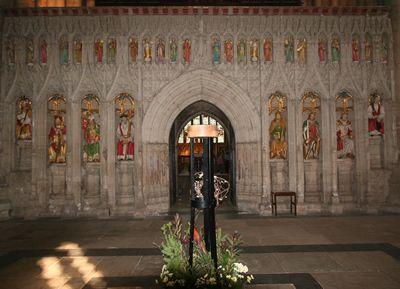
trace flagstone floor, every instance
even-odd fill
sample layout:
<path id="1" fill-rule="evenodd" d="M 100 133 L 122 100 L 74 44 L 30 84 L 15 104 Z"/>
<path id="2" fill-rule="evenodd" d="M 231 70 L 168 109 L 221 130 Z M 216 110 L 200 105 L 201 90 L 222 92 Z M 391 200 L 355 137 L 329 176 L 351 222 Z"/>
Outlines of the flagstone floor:
<path id="1" fill-rule="evenodd" d="M 248 288 L 257 289 L 400 289 L 400 215 L 320 217 L 263 217 L 228 215 L 217 215 L 218 226 L 222 227 L 225 232 L 239 231 L 245 239 L 243 260 L 255 275 L 255 284 Z M 100 220 L 96 219 L 43 219 L 31 221 L 13 220 L 0 222 L 0 288 L 9 289 L 118 289 L 149 288 L 162 267 L 162 257 L 152 243 L 160 243 L 160 226 L 167 221 L 168 217 L 141 220 L 123 219 Z"/>

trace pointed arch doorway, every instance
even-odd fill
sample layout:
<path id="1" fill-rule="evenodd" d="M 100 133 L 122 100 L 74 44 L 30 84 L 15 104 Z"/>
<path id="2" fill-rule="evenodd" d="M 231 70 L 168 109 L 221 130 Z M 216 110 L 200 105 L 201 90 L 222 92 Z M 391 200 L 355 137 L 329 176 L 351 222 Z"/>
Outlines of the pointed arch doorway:
<path id="1" fill-rule="evenodd" d="M 189 160 L 190 156 L 189 141 L 186 135 L 186 129 L 192 124 L 212 124 L 216 125 L 221 129 L 222 133 L 214 143 L 214 152 L 213 152 L 216 175 L 224 178 L 230 182 L 231 188 L 227 200 L 224 201 L 222 206 L 228 210 L 236 207 L 235 183 L 235 135 L 231 123 L 224 113 L 216 106 L 208 102 L 202 100 L 194 103 L 185 108 L 176 118 L 172 126 L 169 137 L 170 185 L 170 206 L 171 210 L 177 210 L 189 208 L 190 188 L 190 170 Z M 201 159 L 200 157 L 195 160 L 197 170 L 201 170 Z M 199 142 L 195 147 L 195 154 L 201 152 L 202 145 Z"/>

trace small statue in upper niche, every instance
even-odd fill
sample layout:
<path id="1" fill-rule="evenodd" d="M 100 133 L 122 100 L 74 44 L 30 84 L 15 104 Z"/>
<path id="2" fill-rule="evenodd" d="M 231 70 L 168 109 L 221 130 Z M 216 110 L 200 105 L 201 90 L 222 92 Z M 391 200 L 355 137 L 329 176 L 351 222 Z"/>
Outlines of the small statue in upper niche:
<path id="1" fill-rule="evenodd" d="M 42 39 L 40 42 L 40 64 L 44 65 L 47 64 L 47 47 L 48 47 L 47 43 L 45 39 Z"/>
<path id="2" fill-rule="evenodd" d="M 245 40 L 241 39 L 238 44 L 237 51 L 237 60 L 239 63 L 242 62 L 246 62 L 246 44 Z"/>
<path id="3" fill-rule="evenodd" d="M 368 127 L 369 133 L 371 136 L 378 135 L 384 135 L 384 122 L 385 110 L 383 105 L 382 105 L 380 96 L 376 94 L 374 94 L 370 97 L 369 102 L 369 104 L 367 112 L 368 112 Z"/>
<path id="4" fill-rule="evenodd" d="M 263 51 L 264 53 L 264 60 L 265 62 L 272 61 L 272 42 L 271 38 L 266 38 L 264 41 Z"/>
<path id="5" fill-rule="evenodd" d="M 297 55 L 299 63 L 304 63 L 306 62 L 307 46 L 307 42 L 305 38 L 299 40 L 297 47 Z"/>
<path id="6" fill-rule="evenodd" d="M 286 63 L 292 63 L 294 60 L 294 48 L 293 37 L 291 36 L 287 36 L 286 38 L 285 36 L 284 45 L 285 57 Z"/>
<path id="7" fill-rule="evenodd" d="M 346 158 L 354 158 L 354 154 L 353 153 L 354 150 L 353 133 L 351 121 L 348 118 L 348 114 L 344 112 L 342 112 L 340 117 L 338 121 L 337 119 L 336 125 L 337 147 L 337 155 L 339 159 Z"/>
<path id="8" fill-rule="evenodd" d="M 228 63 L 233 63 L 234 55 L 234 48 L 232 39 L 225 40 L 224 45 L 225 61 Z"/>
<path id="9" fill-rule="evenodd" d="M 170 59 L 171 63 L 176 63 L 178 59 L 178 46 L 175 38 L 171 38 L 170 41 Z"/>
<path id="10" fill-rule="evenodd" d="M 365 61 L 368 62 L 372 62 L 373 58 L 373 48 L 372 41 L 371 37 L 367 34 L 365 38 Z"/>
<path id="11" fill-rule="evenodd" d="M 95 52 L 96 62 L 99 63 L 103 63 L 103 48 L 104 44 L 103 40 L 99 39 L 95 41 Z"/>
<path id="12" fill-rule="evenodd" d="M 65 65 L 66 63 L 67 65 L 69 60 L 68 47 L 68 41 L 65 36 L 62 36 L 59 43 L 59 56 L 60 64 Z"/>
<path id="13" fill-rule="evenodd" d="M 82 62 L 82 41 L 78 40 L 75 40 L 74 43 L 74 62 L 77 64 L 81 64 Z"/>
<path id="14" fill-rule="evenodd" d="M 8 37 L 6 45 L 7 55 L 8 64 L 9 66 L 13 66 L 15 63 L 15 44 L 13 39 Z"/>
<path id="15" fill-rule="evenodd" d="M 259 41 L 256 39 L 254 39 L 250 41 L 250 60 L 253 62 L 258 62 L 259 54 Z"/>
<path id="16" fill-rule="evenodd" d="M 28 38 L 26 44 L 26 63 L 28 66 L 32 66 L 34 62 L 34 47 L 33 40 L 30 38 Z"/>
<path id="17" fill-rule="evenodd" d="M 144 60 L 144 62 L 149 63 L 152 61 L 152 49 L 150 41 L 147 39 L 145 39 L 143 43 Z"/>
<path id="18" fill-rule="evenodd" d="M 138 43 L 136 39 L 134 38 L 130 38 L 129 43 L 129 51 L 130 59 L 131 63 L 135 63 L 137 59 L 138 53 Z"/>
<path id="19" fill-rule="evenodd" d="M 191 41 L 189 39 L 185 39 L 183 43 L 183 62 L 184 64 L 188 64 L 190 63 L 191 47 Z"/>
<path id="20" fill-rule="evenodd" d="M 288 147 L 286 139 L 286 123 L 282 116 L 280 112 L 276 112 L 275 117 L 271 122 L 269 130 L 271 140 L 270 145 L 270 159 L 287 159 L 287 147 Z"/>
<path id="21" fill-rule="evenodd" d="M 156 57 L 157 63 L 163 63 L 165 58 L 165 45 L 163 40 L 162 39 L 158 39 L 156 46 Z"/>
<path id="22" fill-rule="evenodd" d="M 380 54 L 381 52 L 381 61 L 382 63 L 386 63 L 388 62 L 389 54 L 389 42 L 387 34 L 383 34 L 381 41 Z"/>
<path id="23" fill-rule="evenodd" d="M 115 63 L 116 57 L 116 55 L 117 43 L 115 39 L 109 39 L 108 42 L 108 63 Z"/>
<path id="24" fill-rule="evenodd" d="M 352 42 L 352 59 L 355 63 L 356 62 L 360 61 L 360 47 L 359 38 L 356 36 L 354 36 Z"/>
<path id="25" fill-rule="evenodd" d="M 315 112 L 310 112 L 307 119 L 303 123 L 303 149 L 304 159 L 318 159 L 320 150 L 320 145 L 321 141 L 319 129 L 319 124 L 316 118 Z"/>
<path id="26" fill-rule="evenodd" d="M 218 64 L 220 63 L 221 53 L 221 43 L 218 37 L 214 36 L 212 39 L 212 60 L 214 64 Z"/>
<path id="27" fill-rule="evenodd" d="M 66 160 L 66 128 L 63 117 L 59 115 L 54 115 L 54 123 L 50 130 L 48 137 L 50 144 L 48 150 L 49 159 L 50 163 L 64 163 Z"/>
<path id="28" fill-rule="evenodd" d="M 340 46 L 340 42 L 338 38 L 336 36 L 332 41 L 332 62 L 336 63 L 339 62 L 341 55 Z"/>
<path id="29" fill-rule="evenodd" d="M 326 41 L 324 40 L 319 40 L 318 45 L 318 55 L 320 63 L 325 63 L 326 61 Z"/>

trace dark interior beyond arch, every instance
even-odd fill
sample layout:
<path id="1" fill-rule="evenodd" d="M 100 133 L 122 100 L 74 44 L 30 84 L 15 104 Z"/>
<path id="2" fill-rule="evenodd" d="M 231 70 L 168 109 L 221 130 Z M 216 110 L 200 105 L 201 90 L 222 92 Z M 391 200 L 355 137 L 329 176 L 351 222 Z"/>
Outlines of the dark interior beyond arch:
<path id="1" fill-rule="evenodd" d="M 217 106 L 205 101 L 198 101 L 185 108 L 177 117 L 174 122 L 170 132 L 169 143 L 170 175 L 170 205 L 172 210 L 189 208 L 190 186 L 189 163 L 188 140 L 185 134 L 185 126 L 187 129 L 188 123 L 215 124 L 215 122 L 223 128 L 224 136 L 215 141 L 214 148 L 214 152 L 215 174 L 229 180 L 231 187 L 227 200 L 224 201 L 223 207 L 231 208 L 236 206 L 235 189 L 235 138 L 232 126 L 226 115 Z"/>

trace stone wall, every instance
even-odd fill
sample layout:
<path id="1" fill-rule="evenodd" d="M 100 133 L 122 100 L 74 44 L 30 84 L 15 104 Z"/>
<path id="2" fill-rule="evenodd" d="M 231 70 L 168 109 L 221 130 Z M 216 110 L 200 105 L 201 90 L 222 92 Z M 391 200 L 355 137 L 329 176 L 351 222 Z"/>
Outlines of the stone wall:
<path id="1" fill-rule="evenodd" d="M 185 107 L 199 100 L 211 102 L 224 112 L 232 124 L 236 140 L 236 192 L 238 211 L 270 214 L 270 190 L 290 189 L 297 192 L 299 197 L 299 213 L 358 211 L 374 212 L 383 209 L 390 190 L 391 169 L 397 162 L 397 112 L 395 93 L 393 47 L 390 41 L 390 54 L 388 64 L 379 60 L 381 38 L 384 32 L 392 39 L 392 27 L 389 15 L 372 16 L 355 15 L 341 16 L 284 15 L 268 16 L 209 16 L 205 15 L 183 16 L 164 15 L 140 16 L 57 16 L 5 17 L 2 29 L 1 111 L 1 164 L 0 175 L 4 177 L 1 196 L 12 203 L 12 215 L 28 217 L 56 215 L 80 216 L 85 215 L 105 216 L 114 215 L 152 215 L 169 212 L 169 188 L 168 137 L 175 118 Z M 135 160 L 126 164 L 116 161 L 115 114 L 115 97 L 121 93 L 129 93 L 135 100 L 134 134 L 135 140 Z M 66 164 L 49 164 L 47 154 L 49 124 L 47 120 L 47 99 L 56 93 L 66 97 L 67 159 Z M 99 163 L 82 162 L 81 99 L 88 94 L 95 94 L 100 100 L 101 154 Z M 288 148 L 288 160 L 269 160 L 270 140 L 268 128 L 272 119 L 267 109 L 268 98 L 277 90 L 287 96 Z M 304 119 L 301 98 L 308 91 L 316 92 L 321 99 L 319 118 L 322 138 L 321 156 L 318 160 L 303 160 L 302 124 Z M 355 158 L 351 160 L 338 160 L 336 154 L 336 114 L 335 98 L 341 90 L 346 90 L 354 98 L 354 110 L 352 116 L 355 144 Z M 149 38 L 154 56 L 157 36 L 167 41 L 172 36 L 179 40 L 178 63 L 144 63 L 142 39 Z M 260 43 L 267 36 L 273 38 L 273 61 L 264 63 L 261 51 L 259 61 L 253 63 L 247 50 L 247 63 L 237 63 L 237 43 L 239 39 L 259 39 Z M 33 137 L 31 142 L 16 142 L 15 137 L 16 100 L 24 94 L 33 101 Z M 382 97 L 386 109 L 384 138 L 368 136 L 367 108 L 369 95 L 377 91 Z M 211 38 L 216 35 L 222 40 L 232 37 L 235 44 L 235 63 L 212 64 Z M 375 60 L 369 63 L 362 60 L 356 63 L 351 60 L 351 36 L 357 34 L 363 39 L 367 32 L 372 36 Z M 306 63 L 301 63 L 296 55 L 294 63 L 285 63 L 283 38 L 289 34 L 293 35 L 295 42 L 306 37 L 308 45 Z M 106 40 L 112 38 L 117 40 L 116 63 L 96 63 L 93 46 L 96 39 Z M 10 67 L 5 56 L 5 37 L 16 37 L 17 63 Z M 58 47 L 62 35 L 67 36 L 70 54 L 68 64 L 60 65 Z M 36 48 L 33 66 L 26 66 L 24 46 L 27 37 L 32 37 Z M 340 63 L 332 63 L 330 41 L 335 35 L 340 38 L 342 55 Z M 81 65 L 72 62 L 72 42 L 78 37 L 83 41 L 83 56 Z M 37 47 L 42 36 L 48 41 L 48 64 L 39 65 Z M 128 41 L 133 34 L 139 41 L 138 62 L 129 62 Z M 328 40 L 328 59 L 324 64 L 319 61 L 317 51 L 318 41 L 322 36 Z M 182 64 L 182 41 L 185 37 L 191 39 L 191 64 Z"/>

